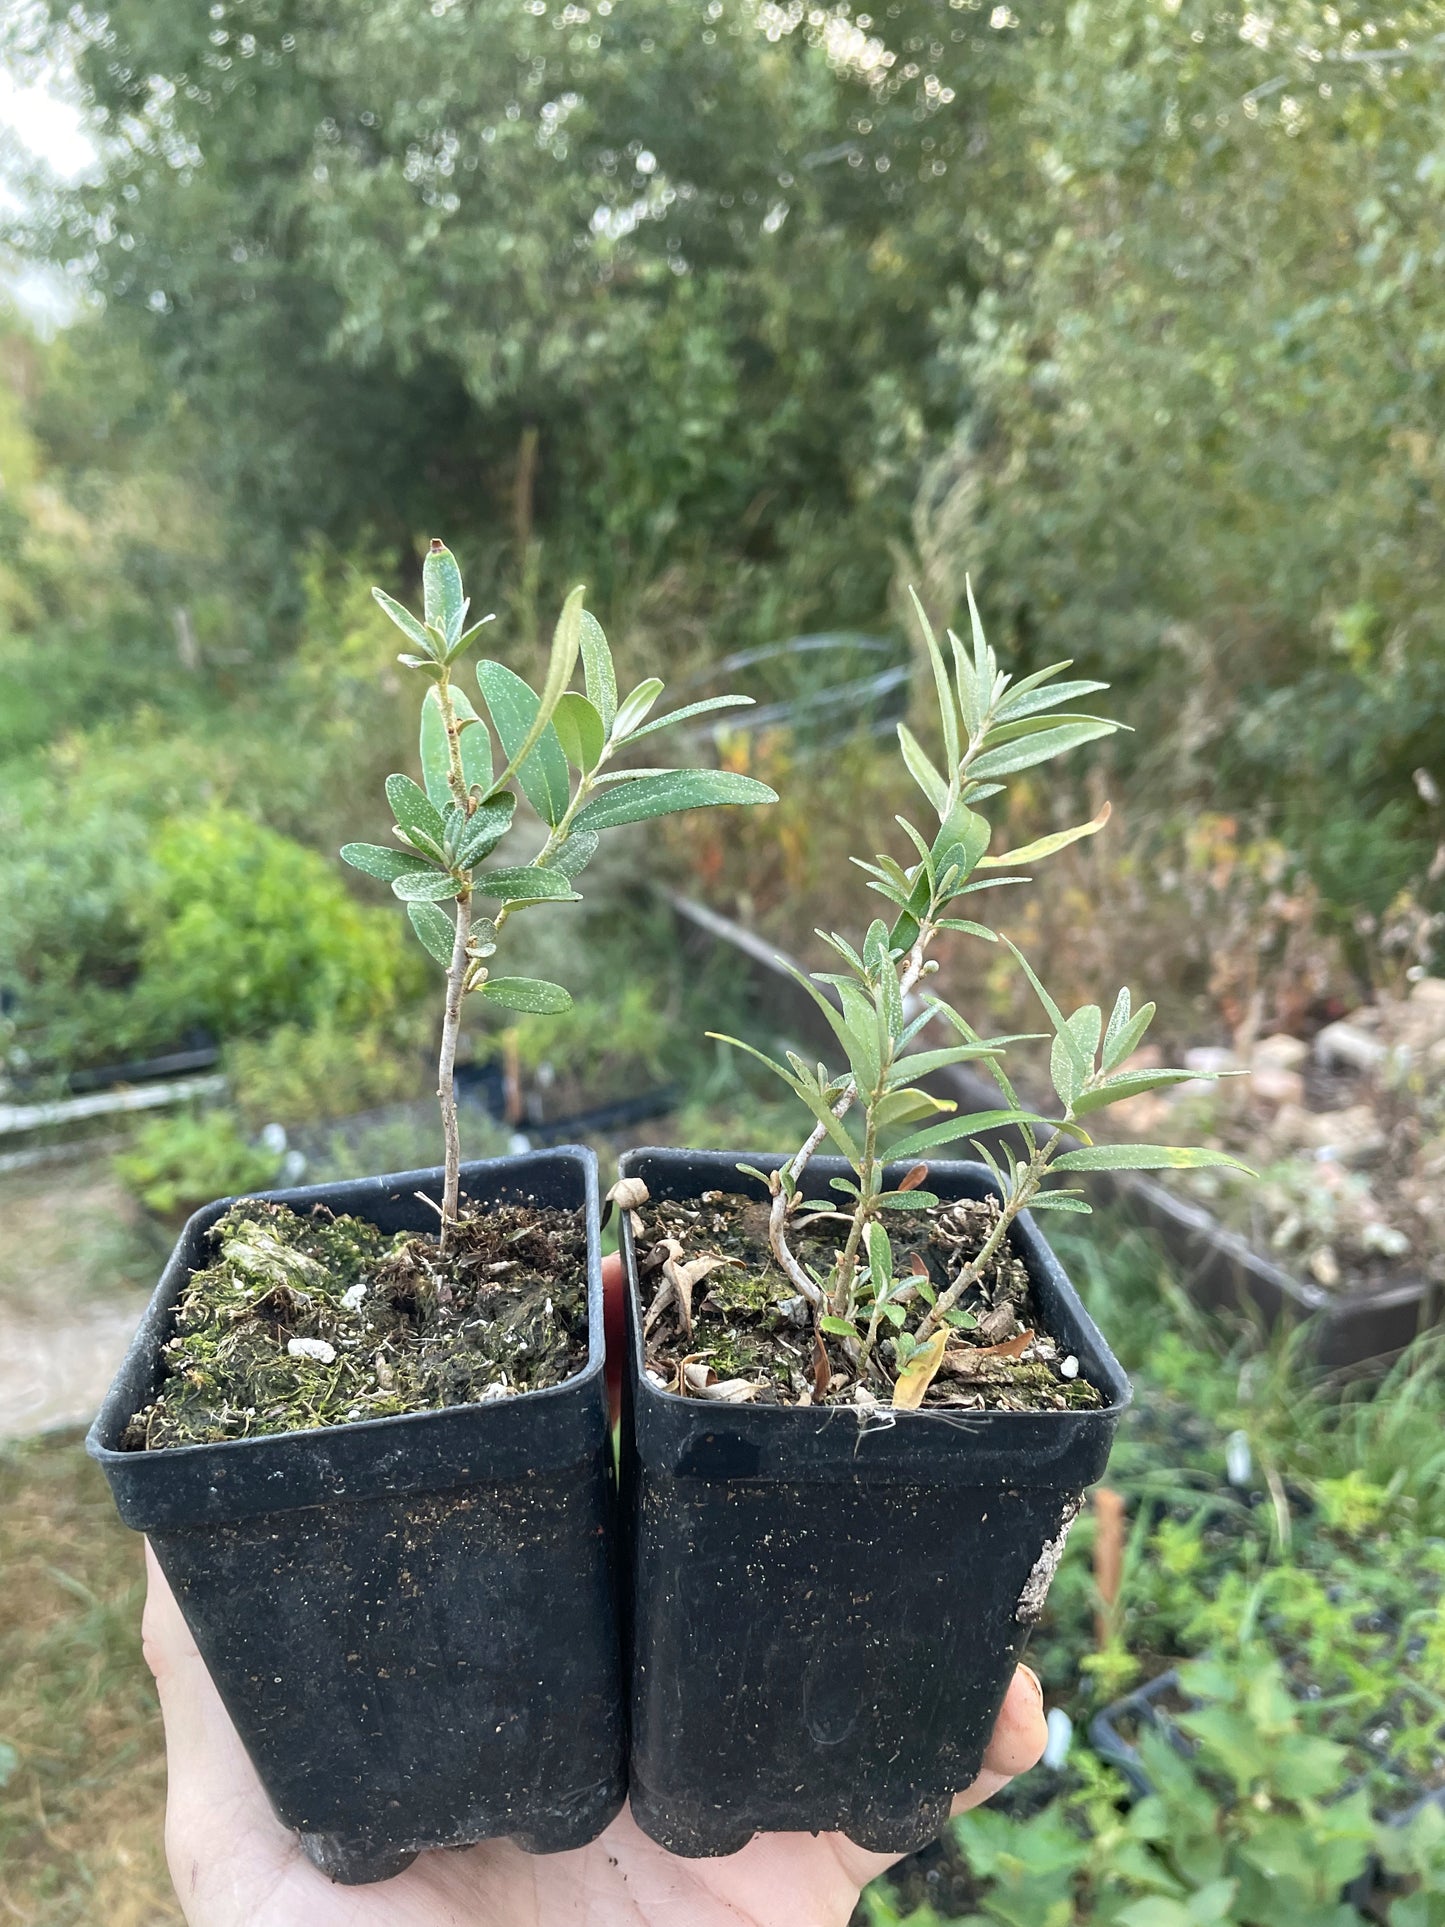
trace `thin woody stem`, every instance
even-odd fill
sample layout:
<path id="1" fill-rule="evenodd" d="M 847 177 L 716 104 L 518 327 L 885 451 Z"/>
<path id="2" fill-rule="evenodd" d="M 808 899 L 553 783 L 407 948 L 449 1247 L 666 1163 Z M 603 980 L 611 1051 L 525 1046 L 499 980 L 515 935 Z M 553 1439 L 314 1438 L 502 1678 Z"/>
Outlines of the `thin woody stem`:
<path id="1" fill-rule="evenodd" d="M 801 1177 L 828 1132 L 820 1122 L 784 1168 L 792 1182 L 791 1196 L 781 1186 L 781 1172 L 774 1174 L 769 1224 L 769 1242 L 777 1264 L 817 1312 L 824 1308 L 825 1296 L 792 1253 L 787 1241 L 787 1223 L 801 1195 Z M 927 919 L 921 925 L 899 985 L 900 997 L 904 997 L 915 987 L 924 969 L 926 948 L 935 931 Z M 851 1083 L 832 1107 L 833 1117 L 840 1119 L 850 1110 L 858 1092 Z M 856 1257 L 857 1241 L 861 1234 L 860 1212 L 850 1233 L 850 1245 Z"/>
<path id="2" fill-rule="evenodd" d="M 1007 1236 L 1011 1224 L 1033 1195 L 1064 1135 L 1062 1128 L 1056 1130 L 1045 1145 L 1037 1147 L 1011 1193 L 1003 1202 L 998 1219 L 981 1249 L 962 1270 L 954 1282 L 938 1299 L 918 1328 L 917 1338 L 920 1343 L 928 1338 L 948 1312 L 954 1308 L 965 1291 L 979 1279 Z"/>
<path id="3" fill-rule="evenodd" d="M 446 1252 L 453 1227 L 457 1221 L 459 1200 L 460 1146 L 454 1076 L 463 995 L 469 964 L 467 951 L 472 917 L 470 890 L 464 891 L 457 899 L 455 936 L 447 980 L 447 993 L 439 1061 L 437 1094 L 440 1104 L 445 1146 L 445 1164 L 440 1243 L 442 1254 Z"/>

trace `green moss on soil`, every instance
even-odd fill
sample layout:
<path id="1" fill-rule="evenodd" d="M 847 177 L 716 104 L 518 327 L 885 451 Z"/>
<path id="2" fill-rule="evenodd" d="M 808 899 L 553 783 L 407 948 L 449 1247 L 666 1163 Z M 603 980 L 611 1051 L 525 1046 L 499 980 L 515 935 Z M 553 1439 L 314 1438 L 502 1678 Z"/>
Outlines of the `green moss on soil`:
<path id="1" fill-rule="evenodd" d="M 838 1336 L 822 1337 L 832 1372 L 830 1389 L 819 1399 L 815 1339 L 809 1309 L 771 1257 L 767 1204 L 741 1195 L 710 1192 L 700 1199 L 652 1201 L 640 1208 L 643 1233 L 638 1242 L 644 1309 L 657 1304 L 659 1315 L 648 1320 L 648 1365 L 660 1382 L 679 1392 L 691 1391 L 686 1368 L 706 1367 L 714 1382 L 748 1381 L 754 1403 L 855 1403 L 859 1381 Z M 925 1409 L 1038 1411 L 1097 1408 L 1104 1399 L 1082 1374 L 1065 1376 L 1064 1356 L 1042 1319 L 1025 1263 L 1008 1237 L 959 1306 L 977 1319 L 976 1327 L 952 1333 L 943 1368 L 926 1393 Z M 997 1215 L 992 1201 L 967 1201 L 889 1218 L 895 1275 L 906 1283 L 923 1267 L 936 1294 L 945 1291 L 987 1239 Z M 801 1213 L 791 1238 L 794 1252 L 818 1274 L 825 1274 L 846 1234 L 846 1220 L 831 1211 L 811 1221 Z M 691 1330 L 682 1322 L 662 1266 L 669 1253 L 681 1267 L 717 1255 L 729 1261 L 699 1279 L 691 1293 Z M 886 1405 L 897 1368 L 891 1339 L 883 1338 L 865 1390 Z M 1021 1357 L 999 1356 L 991 1347 L 1035 1335 Z"/>
<path id="2" fill-rule="evenodd" d="M 286 1207 L 247 1199 L 232 1207 L 210 1232 L 215 1260 L 193 1274 L 175 1309 L 174 1334 L 164 1347 L 165 1381 L 152 1404 L 133 1418 L 122 1443 L 131 1449 L 211 1442 L 312 1428 L 474 1402 L 559 1384 L 586 1362 L 588 1344 L 585 1230 L 579 1213 L 522 1204 L 496 1206 L 461 1221 L 444 1261 L 434 1236 L 407 1234 L 386 1236 L 364 1220 L 317 1211 L 303 1218 Z"/>

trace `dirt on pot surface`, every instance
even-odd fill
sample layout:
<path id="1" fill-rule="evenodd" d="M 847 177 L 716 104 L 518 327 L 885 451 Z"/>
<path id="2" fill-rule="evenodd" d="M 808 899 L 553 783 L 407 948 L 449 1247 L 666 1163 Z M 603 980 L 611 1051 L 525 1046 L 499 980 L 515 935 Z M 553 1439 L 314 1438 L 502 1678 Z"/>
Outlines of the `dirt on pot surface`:
<path id="1" fill-rule="evenodd" d="M 658 1387 L 686 1396 L 762 1404 L 888 1406 L 898 1370 L 891 1336 L 880 1338 L 875 1354 L 879 1370 L 859 1376 L 845 1337 L 815 1331 L 811 1309 L 775 1262 L 768 1240 L 768 1202 L 714 1189 L 693 1200 L 649 1200 L 632 1213 L 642 1295 L 647 1370 Z M 1024 1264 L 1009 1237 L 958 1306 L 977 1320 L 971 1328 L 950 1330 L 942 1365 L 924 1395 L 923 1409 L 1030 1411 L 1098 1408 L 1105 1399 L 1044 1326 Z M 910 1306 L 910 1327 L 925 1310 L 914 1278 L 941 1294 L 982 1247 L 997 1217 L 998 1204 L 985 1198 L 896 1215 L 889 1223 L 896 1276 L 904 1280 L 894 1296 Z M 839 1213 L 795 1220 L 789 1238 L 800 1261 L 825 1274 L 846 1231 Z"/>
<path id="2" fill-rule="evenodd" d="M 280 1433 L 503 1398 L 560 1384 L 585 1363 L 588 1351 L 586 1236 L 582 1213 L 528 1203 L 492 1206 L 461 1219 L 444 1260 L 434 1235 L 384 1234 L 363 1219 L 333 1215 L 320 1206 L 304 1217 L 281 1205 L 243 1199 L 211 1228 L 214 1262 L 194 1272 L 174 1312 L 174 1334 L 162 1350 L 166 1377 L 155 1400 L 131 1420 L 121 1443 L 125 1449 L 151 1449 Z"/>

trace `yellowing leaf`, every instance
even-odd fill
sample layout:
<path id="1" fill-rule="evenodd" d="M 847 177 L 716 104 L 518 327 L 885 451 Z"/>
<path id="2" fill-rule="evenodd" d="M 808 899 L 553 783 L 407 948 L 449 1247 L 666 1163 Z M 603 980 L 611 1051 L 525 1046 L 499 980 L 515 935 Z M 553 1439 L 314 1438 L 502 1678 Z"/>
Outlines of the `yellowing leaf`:
<path id="1" fill-rule="evenodd" d="M 894 1387 L 892 1402 L 894 1409 L 915 1410 L 919 1408 L 928 1389 L 941 1365 L 949 1334 L 947 1329 L 940 1328 L 931 1338 L 919 1346 L 899 1375 Z"/>

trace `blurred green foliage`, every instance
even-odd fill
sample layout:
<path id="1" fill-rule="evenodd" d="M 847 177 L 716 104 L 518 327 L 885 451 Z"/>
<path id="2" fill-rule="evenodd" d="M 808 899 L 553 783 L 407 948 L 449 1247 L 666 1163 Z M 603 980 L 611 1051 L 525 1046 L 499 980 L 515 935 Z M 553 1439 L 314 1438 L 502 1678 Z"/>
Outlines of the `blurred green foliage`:
<path id="1" fill-rule="evenodd" d="M 213 1199 L 264 1189 L 277 1183 L 281 1154 L 251 1141 L 234 1113 L 223 1108 L 149 1119 L 138 1129 L 128 1147 L 114 1159 L 116 1174 L 151 1212 L 168 1221 L 179 1222 Z"/>
<path id="2" fill-rule="evenodd" d="M 139 965 L 146 979 L 163 984 L 172 1003 L 220 1035 L 246 1035 L 287 1021 L 360 1023 L 377 1018 L 425 982 L 421 963 L 404 942 L 399 919 L 354 903 L 335 868 L 323 857 L 232 809 L 214 805 L 200 815 L 170 818 L 161 825 L 150 852 L 155 875 Z"/>
<path id="3" fill-rule="evenodd" d="M 363 599 L 370 579 L 409 592 L 421 535 L 444 526 L 502 622 L 498 644 L 524 674 L 536 669 L 537 611 L 583 576 L 628 669 L 655 651 L 690 676 L 723 650 L 841 624 L 902 639 L 900 585 L 915 581 L 934 619 L 957 617 L 971 567 L 991 633 L 1023 674 L 1062 653 L 1114 684 L 1137 733 L 1108 750 L 1135 846 L 1170 845 L 1201 810 L 1225 814 L 1304 861 L 1312 913 L 1367 978 L 1392 905 L 1445 906 L 1445 634 L 1441 627 L 1441 155 L 1445 134 L 1437 0 L 1376 20 L 1363 8 L 1293 0 L 1265 9 L 1097 0 L 1021 12 L 972 0 L 894 0 L 884 13 L 730 0 L 423 9 L 255 0 L 204 11 L 164 0 L 91 8 L 38 0 L 8 15 L 0 46 L 12 64 L 72 62 L 105 140 L 101 166 L 73 188 L 33 183 L 6 234 L 23 258 L 55 262 L 97 297 L 54 343 L 6 335 L 0 389 L 0 974 L 12 1042 L 55 1064 L 138 1047 L 165 1026 L 140 993 L 143 877 L 161 807 L 137 772 L 143 745 L 166 742 L 172 809 L 214 800 L 326 850 L 355 828 L 357 803 L 404 743 L 395 675 Z M 797 887 L 784 824 L 755 867 Z M 841 758 L 806 778 L 848 809 L 852 780 Z M 111 811 L 102 862 L 89 796 Z"/>

